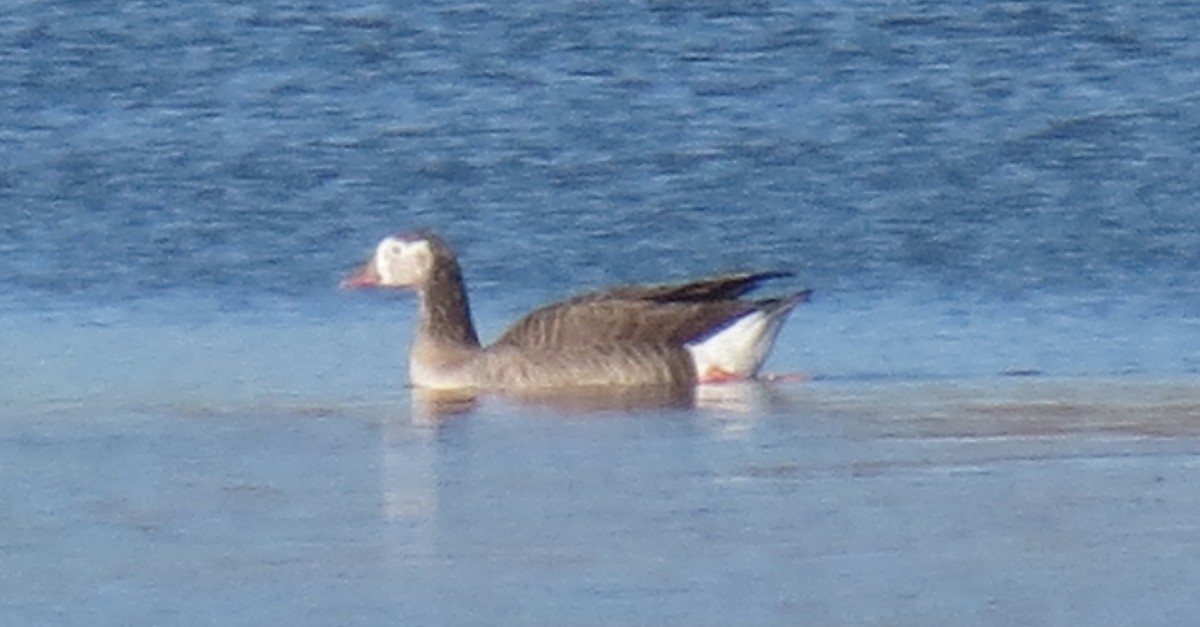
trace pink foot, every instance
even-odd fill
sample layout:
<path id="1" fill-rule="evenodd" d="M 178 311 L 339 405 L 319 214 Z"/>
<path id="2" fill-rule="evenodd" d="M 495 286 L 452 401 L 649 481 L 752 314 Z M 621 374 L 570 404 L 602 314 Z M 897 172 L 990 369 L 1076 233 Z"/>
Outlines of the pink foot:
<path id="1" fill-rule="evenodd" d="M 746 378 L 738 374 L 726 371 L 716 367 L 711 367 L 698 378 L 700 383 L 704 384 L 738 382 L 746 380 Z"/>

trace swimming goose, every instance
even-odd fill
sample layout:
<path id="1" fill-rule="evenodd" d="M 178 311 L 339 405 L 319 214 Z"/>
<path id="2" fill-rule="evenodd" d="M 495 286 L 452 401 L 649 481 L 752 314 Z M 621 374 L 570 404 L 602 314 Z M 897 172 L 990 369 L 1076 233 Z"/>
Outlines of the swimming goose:
<path id="1" fill-rule="evenodd" d="M 777 272 L 730 274 L 680 284 L 623 286 L 587 293 L 539 308 L 515 323 L 488 348 L 480 345 L 472 320 L 460 266 L 450 246 L 435 234 L 424 231 L 387 237 L 378 244 L 371 259 L 341 283 L 346 288 L 382 287 L 415 289 L 419 300 L 419 324 L 410 351 L 409 376 L 412 386 L 437 390 L 529 390 L 599 386 L 688 385 L 754 378 L 766 357 L 786 316 L 811 293 L 806 290 L 778 298 L 746 301 L 738 298 L 766 280 L 788 275 Z"/>

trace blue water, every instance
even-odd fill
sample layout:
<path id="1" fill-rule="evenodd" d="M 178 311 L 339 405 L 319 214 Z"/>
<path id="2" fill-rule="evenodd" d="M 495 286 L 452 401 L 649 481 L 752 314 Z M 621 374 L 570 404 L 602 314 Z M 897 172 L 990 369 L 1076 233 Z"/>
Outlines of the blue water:
<path id="1" fill-rule="evenodd" d="M 77 321 L 114 316 L 135 324 L 187 317 L 213 322 L 230 314 L 271 319 L 281 310 L 336 320 L 363 312 L 331 288 L 382 234 L 421 225 L 439 229 L 461 249 L 480 312 L 499 315 L 486 304 L 517 298 L 513 312 L 584 287 L 633 280 L 661 280 L 736 268 L 789 268 L 819 294 L 813 315 L 868 316 L 890 336 L 909 326 L 975 325 L 977 308 L 1019 322 L 991 332 L 1008 345 L 1056 343 L 1068 326 L 1068 344 L 1086 353 L 1073 364 L 1034 359 L 999 366 L 1059 373 L 1197 371 L 1196 327 L 1200 242 L 1195 147 L 1200 136 L 1195 66 L 1200 48 L 1188 31 L 1200 10 L 1179 4 L 957 3 L 823 5 L 667 3 L 600 5 L 422 3 L 420 8 L 278 4 L 253 8 L 200 1 L 183 7 L 165 4 L 77 5 L 68 10 L 32 2 L 5 11 L 1 86 L 7 107 L 0 164 L 0 259 L 9 278 L 0 311 L 20 323 L 34 315 Z M 1120 353 L 1164 339 L 1169 349 L 1131 357 L 1089 354 L 1104 342 Z M 894 364 L 894 370 L 954 376 L 964 365 Z M 807 369 L 825 370 L 819 354 L 805 357 Z M 868 363 L 832 368 L 880 374 Z M 835 337 L 821 352 L 836 351 L 851 338 Z M 926 347 L 942 343 L 926 334 L 913 339 Z M 987 336 L 970 353 L 998 346 Z"/>
<path id="2" fill-rule="evenodd" d="M 1198 608 L 1147 593 L 1148 582 L 1184 582 L 1165 555 L 1197 555 L 1194 527 L 1158 532 L 1199 512 L 1176 486 L 1195 479 L 1193 378 L 1200 370 L 1200 43 L 1200 6 L 1177 2 L 601 2 L 239 3 L 14 2 L 0 12 L 0 274 L 0 428 L 9 496 L 23 504 L 0 521 L 0 558 L 18 563 L 29 578 L 0 599 L 17 622 L 184 622 L 329 624 L 338 618 L 302 608 L 356 608 L 344 622 L 491 622 L 459 607 L 474 600 L 493 613 L 530 602 L 514 623 L 793 623 L 798 611 L 826 624 L 1035 623 L 1172 623 Z M 459 248 L 483 336 L 492 337 L 522 311 L 577 290 L 626 281 L 661 281 L 732 269 L 792 270 L 798 276 L 777 289 L 816 289 L 784 330 L 767 370 L 811 374 L 814 384 L 781 390 L 785 398 L 718 401 L 714 410 L 622 412 L 610 430 L 571 411 L 484 404 L 447 435 L 429 435 L 402 382 L 412 303 L 400 295 L 339 293 L 336 283 L 385 233 L 432 226 Z M 874 450 L 948 394 L 1060 381 L 1027 401 L 991 400 L 1002 414 L 1057 415 L 1064 395 L 1116 386 L 1120 411 L 1076 399 L 1096 419 L 1047 445 L 1005 420 L 994 431 L 1045 452 L 1047 467 L 985 462 L 982 473 L 888 474 L 886 489 L 912 497 L 898 512 L 860 492 L 856 473 L 762 475 L 748 469 L 800 463 L 832 442 L 842 456 L 827 468 L 873 467 L 894 457 Z M 1115 503 L 1147 489 L 1167 490 L 1150 521 L 1089 502 L 1050 521 L 1103 543 L 1133 537 L 1128 579 L 1086 579 L 1103 557 L 1086 547 L 1044 556 L 1061 539 L 1030 520 L 990 522 L 985 498 L 957 503 L 928 489 L 1000 488 L 1066 471 L 1040 504 L 1099 489 L 1117 474 Z M 816 528 L 838 560 L 822 563 L 819 593 L 787 579 L 795 547 L 778 532 L 752 538 L 758 511 L 774 527 Z M 193 574 L 177 561 L 198 560 L 215 591 L 227 566 L 252 581 L 295 559 L 302 570 L 212 606 L 185 593 Z M 405 482 L 375 468 L 410 454 L 437 467 L 417 469 L 431 501 L 400 517 L 372 509 Z M 316 532 L 268 514 L 323 507 L 289 476 L 307 464 L 324 498 L 364 518 L 312 517 Z M 664 488 L 618 479 L 622 491 L 606 495 L 592 458 L 613 459 L 629 440 L 637 452 L 624 460 Z M 971 567 L 1014 546 L 1035 557 L 1030 587 L 1013 557 L 985 577 Z M 935 462 L 955 440 L 918 432 L 901 454 Z M 497 431 L 528 459 L 546 446 L 579 456 L 513 464 L 488 439 Z M 437 573 L 399 606 L 385 600 L 425 559 Z M 547 510 L 560 518 L 496 517 L 490 491 L 515 495 L 522 512 Z M 128 556 L 162 546 L 153 530 L 169 530 L 167 557 L 143 577 Z M 945 517 L 979 527 L 978 535 L 943 531 L 914 545 L 911 535 Z M 1114 431 L 1125 435 L 1093 464 L 1075 457 Z M 945 385 L 896 409 L 880 409 L 910 386 Z M 1127 535 L 1081 523 L 1081 511 L 1135 528 Z M 1085 581 L 1056 600 L 1038 594 L 1061 576 Z M 723 590 L 757 607 L 748 614 L 713 601 Z M 808 489 L 843 508 L 804 510 Z M 297 544 L 255 551 L 258 536 L 291 538 Z M 680 508 L 656 509 L 668 488 L 684 490 Z M 1134 479 L 1102 461 L 1133 454 Z M 878 530 L 838 536 L 861 513 Z M 1172 436 L 1142 457 L 1144 431 Z M 459 475 L 472 459 L 485 459 L 483 477 Z M 335 550 L 332 564 L 311 557 L 304 546 Z M 241 445 L 261 437 L 282 447 L 256 452 Z M 871 401 L 831 411 L 842 394 Z M 597 505 L 576 499 L 575 486 L 597 492 Z M 928 574 L 916 588 L 902 574 L 916 567 Z M 504 548 L 514 534 L 532 562 Z M 239 468 L 223 480 L 196 469 Z M 53 586 L 66 570 L 75 572 L 62 595 Z M 392 528 L 412 517 L 416 539 Z M 363 553 L 387 559 L 356 571 Z M 876 427 L 880 411 L 903 426 Z M 1154 424 L 1129 428 L 1128 412 Z M 378 437 L 396 431 L 402 451 Z M 165 489 L 142 474 L 164 472 Z M 568 421 L 547 428 L 544 412 Z"/>

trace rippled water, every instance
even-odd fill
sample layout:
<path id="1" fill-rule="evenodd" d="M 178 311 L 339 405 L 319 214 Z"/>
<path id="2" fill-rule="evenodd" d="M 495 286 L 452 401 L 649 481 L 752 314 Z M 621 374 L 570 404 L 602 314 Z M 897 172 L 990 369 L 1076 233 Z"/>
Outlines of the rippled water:
<path id="1" fill-rule="evenodd" d="M 479 622 L 528 602 L 514 622 L 587 622 L 572 606 L 602 610 L 594 622 L 785 623 L 802 614 L 826 624 L 1032 623 L 1173 623 L 1197 609 L 1177 595 L 1197 573 L 1175 558 L 1196 554 L 1195 504 L 1182 488 L 1195 479 L 1192 379 L 1200 368 L 1200 180 L 1195 151 L 1200 142 L 1200 8 L 1173 2 L 643 2 L 617 3 L 237 3 L 10 3 L 0 14 L 0 236 L 0 392 L 6 499 L 19 505 L 0 519 L 6 568 L 0 606 L 22 622 L 306 622 Z M 402 384 L 411 302 L 395 295 L 338 293 L 336 283 L 385 233 L 433 226 L 459 247 L 485 337 L 539 302 L 593 286 L 747 268 L 792 270 L 816 295 L 785 328 L 767 370 L 811 374 L 814 384 L 782 386 L 763 398 L 701 399 L 695 408 L 610 411 L 603 422 L 571 409 L 484 403 L 442 430 L 428 426 Z M 231 616 L 188 594 L 194 561 Z M 1127 574 L 1105 577 L 1103 546 L 1122 547 Z M 746 599 L 755 613 L 713 602 L 723 594 Z M 225 593 L 221 582 L 276 581 Z M 145 572 L 129 555 L 153 555 Z"/>
<path id="2" fill-rule="evenodd" d="M 311 299 L 380 234 L 419 223 L 440 228 L 473 254 L 470 270 L 479 283 L 559 288 L 608 280 L 673 276 L 731 266 L 779 266 L 804 270 L 809 283 L 832 290 L 887 289 L 898 281 L 1021 296 L 1031 291 L 1171 290 L 1192 298 L 1199 263 L 1194 152 L 1197 136 L 1195 10 L 1172 2 L 1130 6 L 1059 3 L 806 5 L 673 3 L 480 5 L 446 2 L 405 9 L 369 4 L 331 8 L 291 3 L 243 7 L 223 3 L 87 5 L 57 11 L 35 1 L 10 10 L 3 24 L 5 123 L 3 260 L 15 269 L 9 309 L 31 299 L 102 301 L 152 297 L 177 288 L 234 299 L 254 289 Z"/>

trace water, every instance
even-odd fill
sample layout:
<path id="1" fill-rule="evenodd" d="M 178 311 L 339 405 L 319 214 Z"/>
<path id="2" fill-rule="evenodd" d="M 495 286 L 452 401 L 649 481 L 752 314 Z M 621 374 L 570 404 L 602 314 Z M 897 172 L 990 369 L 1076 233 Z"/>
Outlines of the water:
<path id="1" fill-rule="evenodd" d="M 0 466 L 3 470 L 0 617 L 19 623 L 357 624 L 511 622 L 838 624 L 1174 624 L 1195 613 L 1196 504 L 1186 487 L 1196 479 L 1195 377 L 1200 366 L 1200 214 L 1196 214 L 1200 10 L 1185 3 L 722 3 L 692 2 L 479 4 L 448 0 L 411 7 L 378 3 L 12 3 L 0 13 L 0 263 Z M 788 269 L 817 294 L 786 326 L 767 370 L 811 374 L 813 383 L 711 393 L 686 407 L 532 405 L 488 399 L 443 423 L 401 385 L 412 304 L 397 294 L 340 294 L 335 284 L 384 234 L 420 226 L 436 228 L 460 249 L 482 335 L 492 337 L 531 306 L 589 287 L 737 269 Z"/>

